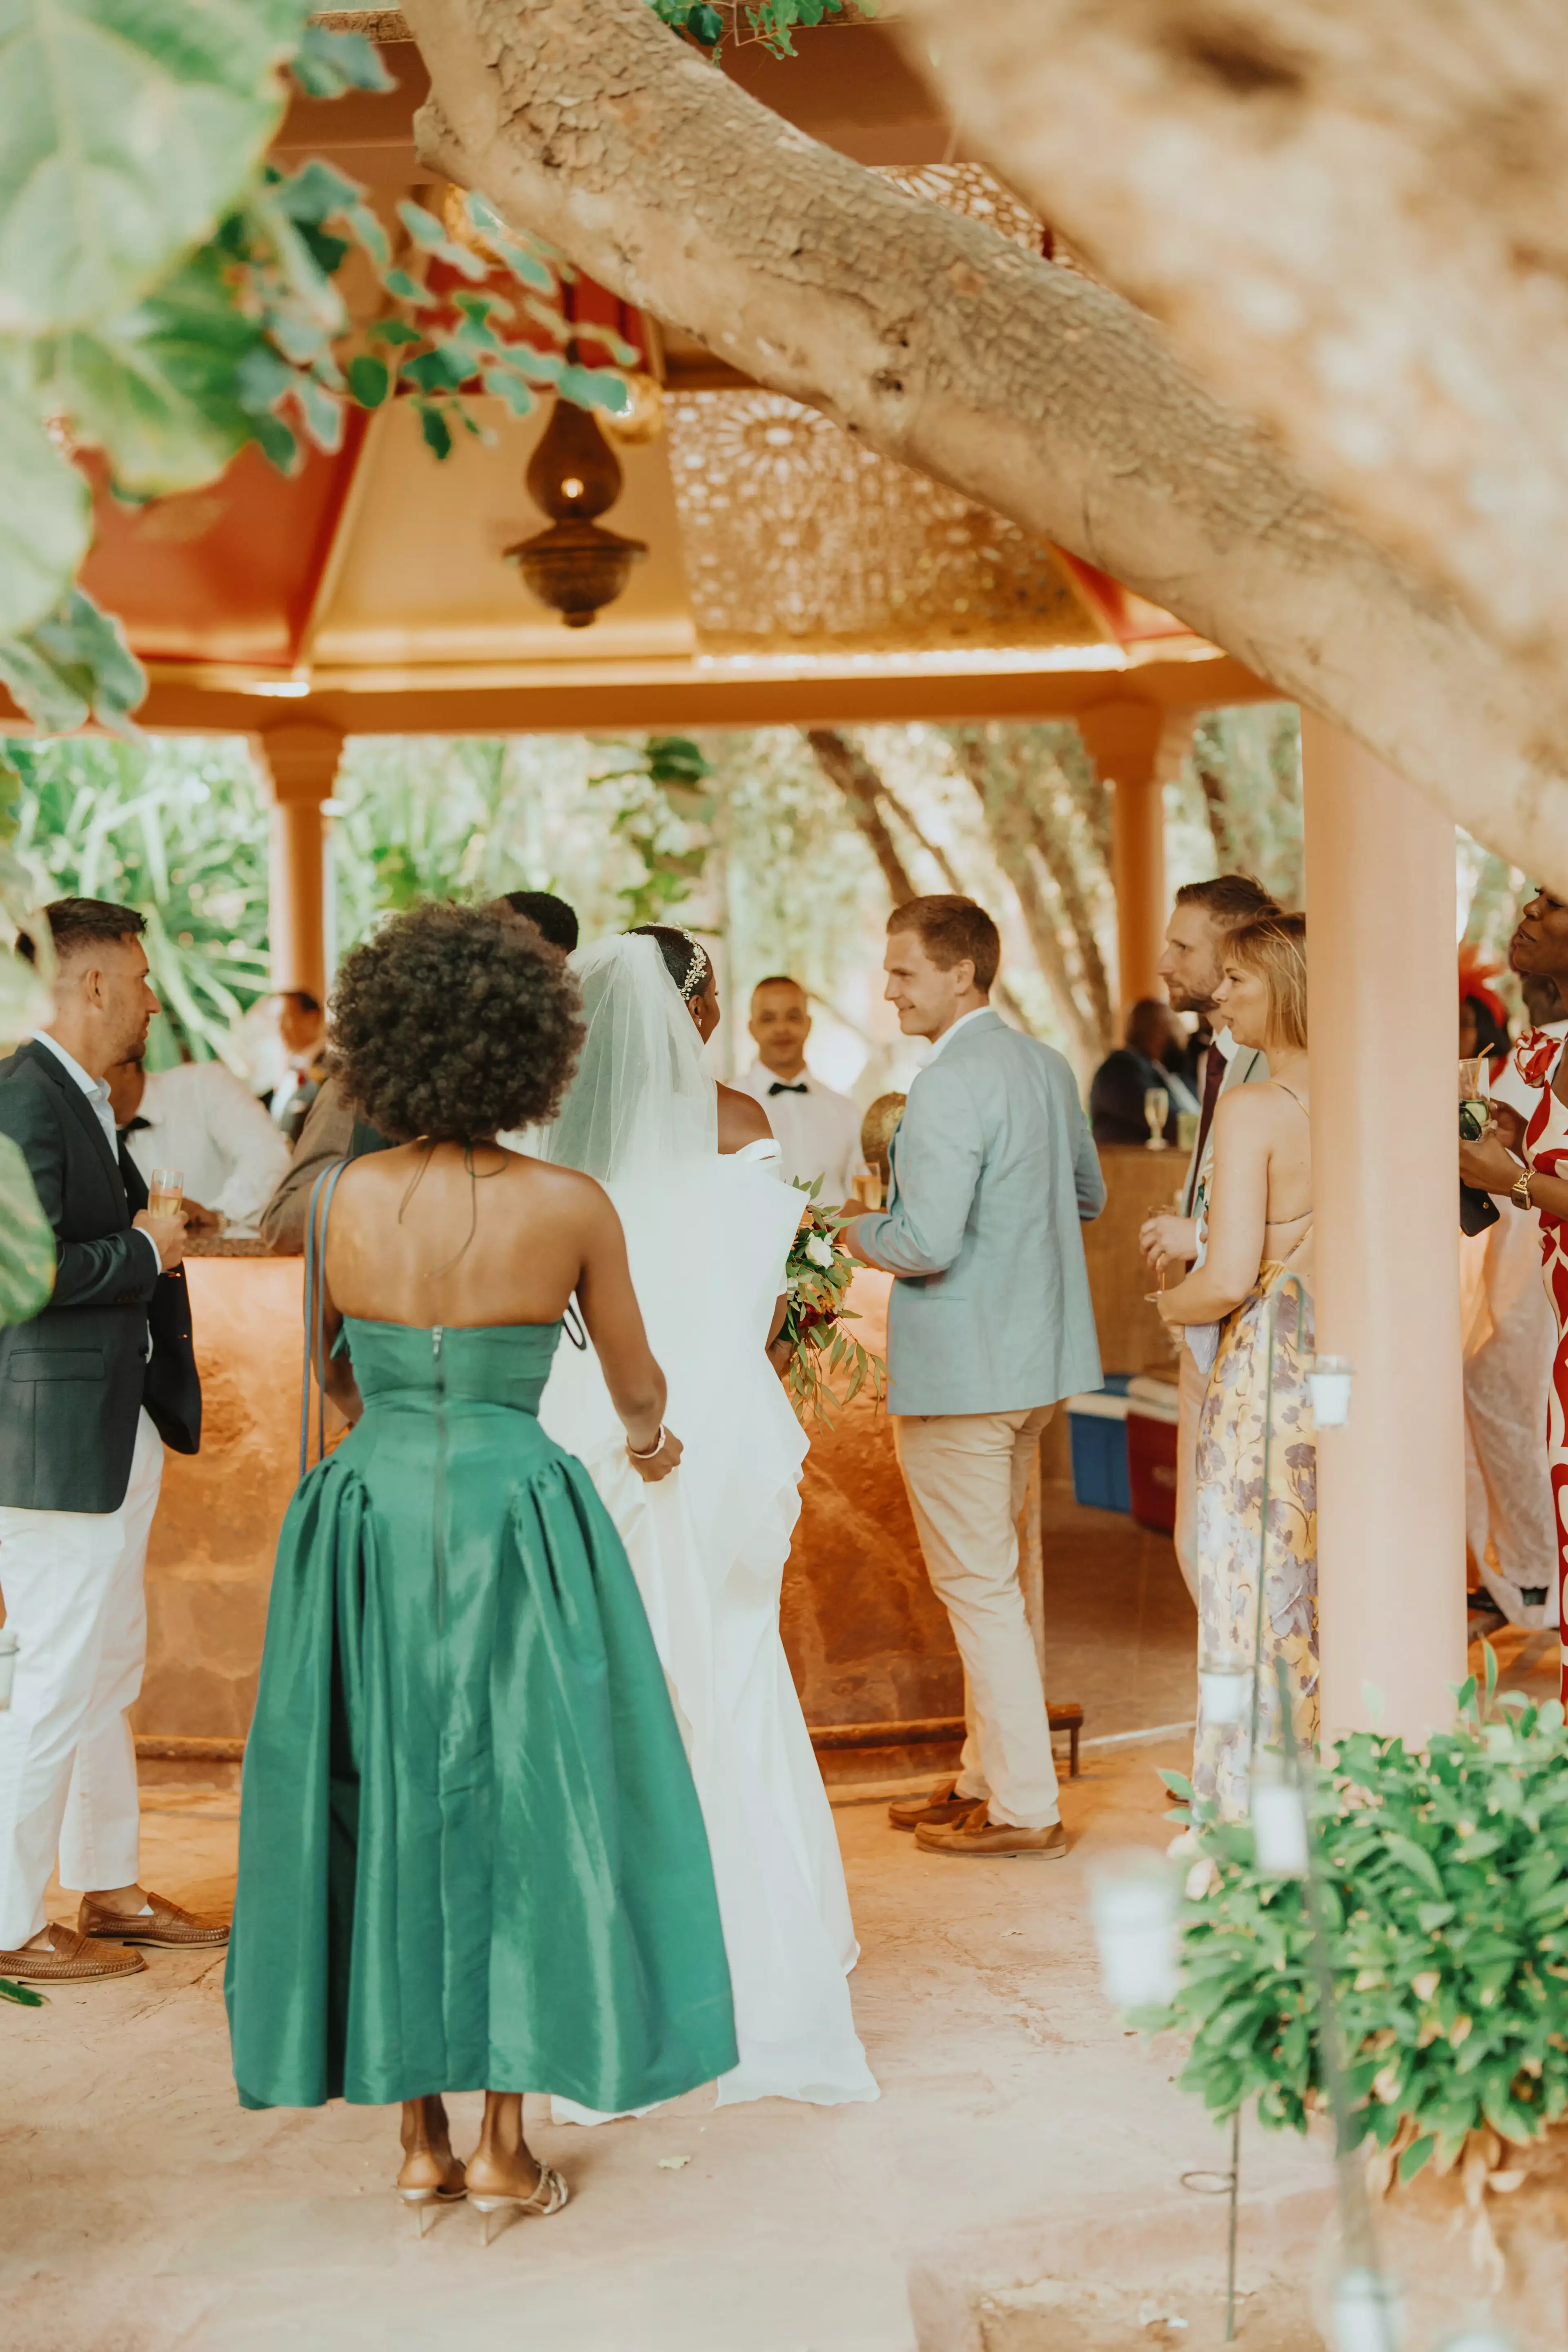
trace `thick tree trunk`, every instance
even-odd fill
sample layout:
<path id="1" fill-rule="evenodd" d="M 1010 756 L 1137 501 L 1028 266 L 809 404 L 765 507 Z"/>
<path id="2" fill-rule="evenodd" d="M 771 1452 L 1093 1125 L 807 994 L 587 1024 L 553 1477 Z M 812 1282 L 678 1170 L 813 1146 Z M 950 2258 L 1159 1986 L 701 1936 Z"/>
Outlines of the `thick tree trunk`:
<path id="1" fill-rule="evenodd" d="M 819 408 L 873 446 L 1103 567 L 1355 734 L 1494 847 L 1568 891 L 1568 714 L 1493 649 L 1445 596 L 1424 590 L 1308 488 L 1268 444 L 1176 362 L 1151 321 L 1118 296 L 899 189 L 816 143 L 742 92 L 659 25 L 644 0 L 408 0 L 406 13 L 432 76 L 432 100 L 418 119 L 422 151 L 433 166 L 476 188 L 628 299 L 682 327 L 763 383 Z"/>
<path id="2" fill-rule="evenodd" d="M 1568 12 L 1552 0 L 907 0 L 898 22 L 910 64 L 936 85 L 967 136 L 1110 283 L 1152 311 L 1215 389 L 1273 429 L 1309 477 L 1426 577 L 1448 583 L 1493 640 L 1555 660 L 1568 620 Z"/>
<path id="3" fill-rule="evenodd" d="M 978 798 L 996 859 L 1017 898 L 1035 953 L 1076 1051 L 1073 1057 L 1085 1076 L 1091 1070 L 1101 1054 L 1094 1020 L 1076 989 L 1060 935 L 1030 858 L 1032 824 L 1016 792 L 992 773 L 982 746 L 967 735 L 957 741 L 960 762 Z"/>
<path id="4" fill-rule="evenodd" d="M 855 823 L 875 855 L 895 908 L 921 894 L 904 866 L 879 808 L 880 778 L 858 749 L 835 730 L 816 728 L 804 730 L 810 748 L 825 775 L 841 791 Z"/>
<path id="5" fill-rule="evenodd" d="M 923 833 L 858 747 L 834 729 L 812 729 L 802 730 L 822 771 L 843 793 L 854 820 L 878 858 L 894 907 L 921 894 L 905 866 L 881 811 L 884 802 L 924 853 L 932 858 L 951 891 L 962 896 L 970 895 L 945 852 L 927 840 Z M 1010 1019 L 1027 1034 L 1034 1029 L 1015 993 L 1000 978 L 993 992 Z"/>

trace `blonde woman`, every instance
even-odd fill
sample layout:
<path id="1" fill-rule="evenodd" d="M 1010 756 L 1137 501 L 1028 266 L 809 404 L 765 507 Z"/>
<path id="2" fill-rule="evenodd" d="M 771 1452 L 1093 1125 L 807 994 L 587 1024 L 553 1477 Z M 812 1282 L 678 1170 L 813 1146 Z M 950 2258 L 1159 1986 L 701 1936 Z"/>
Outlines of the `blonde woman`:
<path id="1" fill-rule="evenodd" d="M 1198 1210 L 1203 1254 L 1191 1273 L 1156 1302 L 1166 1321 L 1184 1328 L 1199 1360 L 1213 1352 L 1197 1451 L 1200 1658 L 1251 1664 L 1256 1641 L 1260 1552 L 1264 1580 L 1258 1703 L 1259 1741 L 1266 1747 L 1280 1738 L 1276 1659 L 1286 1660 L 1296 1738 L 1310 1747 L 1318 1733 L 1316 1437 L 1304 1374 L 1311 1342 L 1311 1311 L 1292 1286 L 1280 1294 L 1276 1313 L 1267 1538 L 1263 1529 L 1263 1446 L 1270 1304 L 1290 1274 L 1309 1281 L 1312 1206 L 1304 918 L 1289 914 L 1260 919 L 1231 935 L 1215 1008 L 1238 1043 L 1267 1053 L 1270 1081 L 1225 1093 L 1215 1108 L 1212 1167 Z M 1247 1812 L 1250 1724 L 1205 1721 L 1201 1685 L 1193 1783 L 1228 1819 Z"/>

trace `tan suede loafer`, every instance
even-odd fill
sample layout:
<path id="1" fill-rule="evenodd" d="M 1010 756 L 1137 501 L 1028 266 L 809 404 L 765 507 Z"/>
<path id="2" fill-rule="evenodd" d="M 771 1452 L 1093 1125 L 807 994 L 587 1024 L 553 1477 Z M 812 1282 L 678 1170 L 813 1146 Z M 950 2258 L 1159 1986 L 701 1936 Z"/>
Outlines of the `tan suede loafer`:
<path id="1" fill-rule="evenodd" d="M 1063 1856 L 1068 1850 L 1065 1830 L 1059 1822 L 1037 1830 L 991 1822 L 984 1804 L 970 1809 L 963 1819 L 948 1823 L 921 1824 L 916 1830 L 916 1842 L 922 1850 L 938 1853 L 983 1857 L 1035 1854 L 1054 1858 Z"/>
<path id="2" fill-rule="evenodd" d="M 110 1950 L 93 1943 L 76 1930 L 58 1922 L 48 1922 L 45 1931 L 49 1939 L 47 1947 L 0 1952 L 0 1975 L 21 1982 L 37 1984 L 93 1981 L 125 1977 L 143 1970 L 146 1965 L 136 1952 L 120 1949 Z"/>
<path id="3" fill-rule="evenodd" d="M 151 1911 L 130 1914 L 114 1911 L 87 1896 L 82 1899 L 78 1923 L 83 1936 L 94 1941 L 168 1948 L 222 1946 L 228 1942 L 228 1927 L 201 1922 L 182 1907 L 149 1890 L 147 1897 Z"/>
<path id="4" fill-rule="evenodd" d="M 974 1808 L 975 1799 L 958 1795 L 955 1780 L 949 1780 L 928 1791 L 892 1801 L 888 1809 L 890 1826 L 902 1831 L 916 1831 L 921 1824 L 951 1822 L 963 1818 Z"/>

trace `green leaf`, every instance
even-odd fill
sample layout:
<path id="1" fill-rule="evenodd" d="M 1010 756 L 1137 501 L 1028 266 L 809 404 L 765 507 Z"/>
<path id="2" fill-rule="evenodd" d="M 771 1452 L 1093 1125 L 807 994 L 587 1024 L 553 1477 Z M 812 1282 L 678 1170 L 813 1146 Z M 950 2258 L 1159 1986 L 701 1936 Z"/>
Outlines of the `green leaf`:
<path id="1" fill-rule="evenodd" d="M 146 677 L 129 647 L 118 620 L 103 612 L 82 592 L 72 587 L 56 611 L 31 630 L 0 641 L 0 680 L 42 733 L 69 733 L 92 717 L 110 730 L 134 739 L 137 732 L 128 717 L 146 693 Z"/>
<path id="2" fill-rule="evenodd" d="M 239 311 L 220 250 L 210 245 L 203 248 L 142 302 L 93 330 L 70 333 L 45 349 L 50 396 L 82 439 L 103 447 L 118 487 L 142 497 L 193 489 L 216 478 L 253 434 L 251 421 L 240 395 L 241 369 L 267 348 L 260 327 Z"/>
<path id="3" fill-rule="evenodd" d="M 0 1135 L 0 1325 L 16 1325 L 40 1314 L 52 1294 L 56 1267 L 55 1234 L 40 1205 L 23 1153 L 10 1137 Z M 4 984 L 0 982 L 0 1004 L 4 998 Z M 7 953 L 7 961 L 21 962 Z"/>
<path id="4" fill-rule="evenodd" d="M 0 343 L 0 639 L 35 626 L 58 604 L 87 551 L 90 538 L 90 499 L 86 480 L 47 436 L 37 412 L 28 356 L 16 344 Z"/>
<path id="5" fill-rule="evenodd" d="M 349 89 L 387 92 L 398 87 L 371 41 L 360 32 L 332 30 L 314 23 L 308 25 L 289 68 L 304 93 L 318 99 L 334 99 Z"/>
<path id="6" fill-rule="evenodd" d="M 472 362 L 446 346 L 426 351 L 403 363 L 402 373 L 405 379 L 423 393 L 431 393 L 458 389 L 474 371 Z"/>
<path id="7" fill-rule="evenodd" d="M 374 410 L 384 403 L 390 388 L 390 373 L 384 362 L 372 355 L 361 354 L 349 362 L 347 372 L 349 386 L 353 398 L 362 407 Z"/>
<path id="8" fill-rule="evenodd" d="M 47 2004 L 47 1997 L 30 1986 L 16 1980 L 0 1978 L 0 2000 L 28 2007 L 39 2007 Z"/>
<path id="9" fill-rule="evenodd" d="M 1429 2134 L 1417 2139 L 1405 2148 L 1398 2161 L 1398 2178 L 1401 2184 L 1405 2184 L 1418 2173 L 1431 2158 L 1436 2147 L 1436 2135 Z"/>
<path id="10" fill-rule="evenodd" d="M 423 438 L 438 459 L 444 459 L 450 455 L 452 445 L 451 435 L 446 418 L 439 409 L 421 401 L 418 404 Z"/>
<path id="11" fill-rule="evenodd" d="M 42 335 L 90 324 L 133 301 L 229 207 L 251 176 L 282 114 L 285 92 L 277 69 L 296 45 L 307 16 L 304 0 L 10 0 L 0 20 L 0 332 Z"/>
<path id="12" fill-rule="evenodd" d="M 694 40 L 706 48 L 714 49 L 723 38 L 724 23 L 717 9 L 706 4 L 706 0 L 699 0 L 699 4 L 689 8 L 685 19 L 685 26 Z"/>

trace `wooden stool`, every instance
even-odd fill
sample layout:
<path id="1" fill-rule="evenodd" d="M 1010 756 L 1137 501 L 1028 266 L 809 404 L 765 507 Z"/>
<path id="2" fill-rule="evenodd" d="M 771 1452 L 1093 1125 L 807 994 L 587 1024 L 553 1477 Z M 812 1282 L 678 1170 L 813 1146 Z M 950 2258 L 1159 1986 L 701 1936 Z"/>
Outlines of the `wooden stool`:
<path id="1" fill-rule="evenodd" d="M 1072 1702 L 1059 1702 L 1047 1699 L 1047 1712 L 1050 1732 L 1065 1730 L 1069 1738 L 1069 1777 L 1076 1778 L 1079 1776 L 1079 1742 L 1083 1719 L 1082 1705 Z"/>

